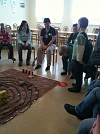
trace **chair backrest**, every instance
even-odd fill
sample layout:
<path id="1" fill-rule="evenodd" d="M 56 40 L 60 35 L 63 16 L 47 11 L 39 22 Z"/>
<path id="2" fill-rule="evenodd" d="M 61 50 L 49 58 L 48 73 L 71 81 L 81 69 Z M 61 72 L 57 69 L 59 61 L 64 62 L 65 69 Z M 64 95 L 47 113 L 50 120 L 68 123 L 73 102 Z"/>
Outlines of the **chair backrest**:
<path id="1" fill-rule="evenodd" d="M 9 34 L 11 30 L 11 26 L 10 25 L 6 25 L 5 27 L 8 32 Z"/>
<path id="2" fill-rule="evenodd" d="M 15 22 L 13 25 L 13 29 L 17 29 L 18 26 Z"/>
<path id="3" fill-rule="evenodd" d="M 39 36 L 41 32 L 41 31 L 44 27 L 42 25 L 38 24 L 37 24 L 36 28 L 39 29 Z"/>
<path id="4" fill-rule="evenodd" d="M 63 31 L 68 31 L 68 26 L 64 26 L 63 29 Z"/>
<path id="5" fill-rule="evenodd" d="M 94 28 L 92 32 L 93 33 L 99 34 L 98 33 L 100 30 L 99 28 Z"/>

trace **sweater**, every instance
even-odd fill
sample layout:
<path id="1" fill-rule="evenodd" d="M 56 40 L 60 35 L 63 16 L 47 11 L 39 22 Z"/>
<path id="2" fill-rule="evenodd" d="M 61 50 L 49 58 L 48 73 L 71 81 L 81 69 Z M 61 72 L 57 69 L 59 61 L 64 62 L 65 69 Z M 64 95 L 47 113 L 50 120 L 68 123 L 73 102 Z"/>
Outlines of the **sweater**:
<path id="1" fill-rule="evenodd" d="M 29 45 L 31 41 L 31 31 L 29 29 L 29 34 L 28 32 L 27 34 L 25 29 L 21 29 L 23 30 L 20 30 L 20 34 L 18 31 L 18 38 L 17 36 L 18 40 L 18 44 L 19 43 L 23 45 L 26 44 L 28 47 L 28 43 Z M 26 43 L 25 44 L 25 42 L 26 42 Z"/>
<path id="2" fill-rule="evenodd" d="M 10 37 L 8 32 L 4 32 L 2 34 L 0 31 L 0 43 L 5 42 L 10 42 Z"/>
<path id="3" fill-rule="evenodd" d="M 86 38 L 80 33 L 79 33 L 76 38 L 74 42 L 73 48 L 72 59 L 78 61 L 82 61 L 83 60 L 83 56 L 86 42 Z"/>

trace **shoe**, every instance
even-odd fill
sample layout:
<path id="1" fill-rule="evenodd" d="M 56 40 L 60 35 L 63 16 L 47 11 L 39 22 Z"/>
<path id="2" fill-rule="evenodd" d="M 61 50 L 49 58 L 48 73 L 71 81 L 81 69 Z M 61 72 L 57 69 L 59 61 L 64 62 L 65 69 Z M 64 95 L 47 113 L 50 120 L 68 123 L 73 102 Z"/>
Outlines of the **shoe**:
<path id="1" fill-rule="evenodd" d="M 14 58 L 11 59 L 14 61 L 16 61 L 16 59 Z"/>
<path id="2" fill-rule="evenodd" d="M 47 66 L 46 68 L 46 72 L 48 70 L 50 70 L 50 66 Z"/>
<path id="3" fill-rule="evenodd" d="M 41 65 L 38 65 L 34 68 L 37 69 L 41 68 Z"/>
<path id="4" fill-rule="evenodd" d="M 29 66 L 30 65 L 30 61 L 27 61 L 26 59 L 26 65 Z"/>
<path id="5" fill-rule="evenodd" d="M 72 75 L 71 74 L 70 79 L 74 79 L 74 76 Z"/>
<path id="6" fill-rule="evenodd" d="M 79 90 L 78 90 L 74 87 L 70 88 L 68 88 L 68 91 L 73 92 L 77 92 L 77 93 L 81 91 Z"/>
<path id="7" fill-rule="evenodd" d="M 19 61 L 19 64 L 17 65 L 22 66 L 22 61 Z"/>
<path id="8" fill-rule="evenodd" d="M 66 72 L 61 72 L 61 75 L 66 75 L 68 73 Z"/>
<path id="9" fill-rule="evenodd" d="M 74 115 L 75 116 L 79 119 L 82 120 L 86 118 L 85 116 L 81 116 L 77 114 L 75 110 L 75 106 L 73 106 L 69 104 L 65 104 L 64 107 L 66 111 L 70 114 Z"/>
<path id="10" fill-rule="evenodd" d="M 75 87 L 76 83 L 72 83 L 72 86 Z"/>

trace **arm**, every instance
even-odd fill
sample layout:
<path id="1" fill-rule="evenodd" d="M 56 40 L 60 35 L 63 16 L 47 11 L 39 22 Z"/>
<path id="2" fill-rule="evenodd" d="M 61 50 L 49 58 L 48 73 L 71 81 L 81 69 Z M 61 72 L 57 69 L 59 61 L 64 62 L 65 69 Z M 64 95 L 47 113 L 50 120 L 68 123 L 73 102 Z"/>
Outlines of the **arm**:
<path id="1" fill-rule="evenodd" d="M 17 35 L 18 43 L 19 43 L 23 45 L 25 44 L 23 43 L 25 42 L 21 41 L 21 39 L 19 31 Z"/>
<path id="2" fill-rule="evenodd" d="M 71 33 L 68 39 L 67 44 L 69 44 L 70 43 L 72 39 L 73 33 Z"/>
<path id="3" fill-rule="evenodd" d="M 69 46 L 68 49 L 68 54 L 69 58 L 68 62 L 67 73 L 66 77 L 67 77 L 69 81 L 70 79 L 70 74 L 72 71 L 72 58 L 73 46 Z"/>
<path id="4" fill-rule="evenodd" d="M 57 36 L 52 36 L 52 39 L 47 46 L 48 47 L 52 45 L 56 37 Z"/>
<path id="5" fill-rule="evenodd" d="M 10 42 L 10 35 L 7 31 L 6 33 L 6 41 L 7 43 Z"/>
<path id="6" fill-rule="evenodd" d="M 94 123 L 90 131 L 90 134 L 100 134 L 100 115 L 97 115 L 97 119 Z"/>
<path id="7" fill-rule="evenodd" d="M 83 61 L 82 61 L 85 47 L 86 41 L 85 37 L 83 35 L 79 35 L 77 41 L 77 46 L 76 50 L 77 54 L 77 59 L 76 60 L 81 64 L 83 64 Z"/>
<path id="8" fill-rule="evenodd" d="M 31 31 L 29 29 L 28 37 L 28 41 L 27 39 L 26 45 L 28 46 L 29 43 L 30 45 L 31 39 Z"/>

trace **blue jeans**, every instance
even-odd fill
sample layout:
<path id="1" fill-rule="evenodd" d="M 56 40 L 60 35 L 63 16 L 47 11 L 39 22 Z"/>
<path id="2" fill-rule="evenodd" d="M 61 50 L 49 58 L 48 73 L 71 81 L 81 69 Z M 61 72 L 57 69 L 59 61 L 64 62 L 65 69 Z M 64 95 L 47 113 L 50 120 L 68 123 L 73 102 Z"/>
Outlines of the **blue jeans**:
<path id="1" fill-rule="evenodd" d="M 77 134 L 89 134 L 94 122 L 95 122 L 96 118 L 88 118 L 90 119 L 85 119 L 81 121 L 78 127 Z"/>
<path id="2" fill-rule="evenodd" d="M 67 74 L 68 61 L 68 58 L 70 57 L 67 56 L 62 56 L 63 69 L 64 69 Z"/>
<path id="3" fill-rule="evenodd" d="M 81 103 L 76 106 L 75 109 L 76 113 L 82 116 L 87 116 L 91 114 L 92 112 L 93 114 L 93 118 L 96 118 L 98 113 L 99 115 L 100 113 L 100 87 L 95 87 L 84 99 Z"/>
<path id="4" fill-rule="evenodd" d="M 22 44 L 18 43 L 18 51 L 19 57 L 19 61 L 22 61 L 22 50 L 24 47 Z M 31 51 L 32 49 L 31 44 L 28 44 L 27 49 L 28 50 L 27 55 L 27 59 L 25 60 L 30 61 L 31 55 Z"/>

